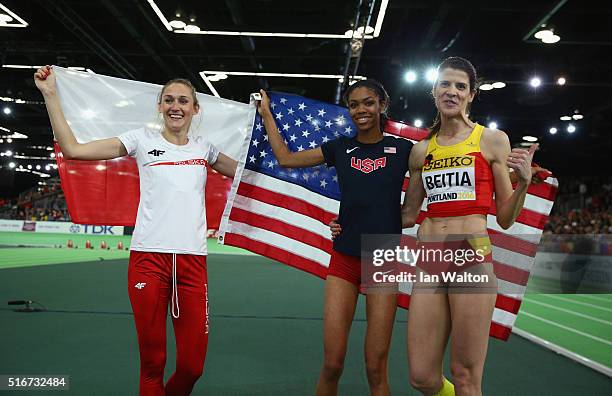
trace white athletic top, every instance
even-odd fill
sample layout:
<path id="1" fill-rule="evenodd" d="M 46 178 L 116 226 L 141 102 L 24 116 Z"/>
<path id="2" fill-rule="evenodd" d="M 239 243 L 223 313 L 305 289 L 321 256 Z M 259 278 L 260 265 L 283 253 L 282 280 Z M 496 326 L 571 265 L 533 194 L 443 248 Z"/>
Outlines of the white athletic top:
<path id="1" fill-rule="evenodd" d="M 207 232 L 205 202 L 205 187 L 207 176 L 206 164 L 214 164 L 218 156 L 218 150 L 211 144 L 200 137 L 190 138 L 186 145 L 180 146 L 170 143 L 157 131 L 152 131 L 147 128 L 140 128 L 135 130 L 128 131 L 118 137 L 125 147 L 129 155 L 136 158 L 140 177 L 140 197 L 135 228 L 131 243 L 131 250 L 140 251 L 202 255 L 207 255 Z"/>

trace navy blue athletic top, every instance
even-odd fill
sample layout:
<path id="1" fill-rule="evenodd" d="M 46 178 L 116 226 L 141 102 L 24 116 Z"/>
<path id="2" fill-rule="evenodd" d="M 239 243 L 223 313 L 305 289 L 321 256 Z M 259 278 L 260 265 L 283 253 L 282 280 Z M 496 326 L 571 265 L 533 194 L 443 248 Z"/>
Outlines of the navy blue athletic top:
<path id="1" fill-rule="evenodd" d="M 356 138 L 341 137 L 335 140 L 324 143 L 321 147 L 327 166 L 336 168 L 341 196 L 340 209 L 338 221 L 343 230 L 334 240 L 334 250 L 347 255 L 361 256 L 361 234 L 400 234 L 402 229 L 401 222 L 401 194 L 403 182 L 408 168 L 408 159 L 413 143 L 407 140 L 386 135 L 380 142 L 369 144 L 358 142 Z"/>

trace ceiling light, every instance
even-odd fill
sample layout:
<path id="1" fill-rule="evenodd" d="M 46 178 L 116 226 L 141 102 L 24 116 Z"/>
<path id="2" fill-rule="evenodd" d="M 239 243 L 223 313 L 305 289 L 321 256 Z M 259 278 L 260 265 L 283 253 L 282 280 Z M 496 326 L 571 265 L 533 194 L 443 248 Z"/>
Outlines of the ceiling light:
<path id="1" fill-rule="evenodd" d="M 417 75 L 415 71 L 410 70 L 405 73 L 404 77 L 406 81 L 406 82 L 411 83 L 415 82 L 417 79 Z"/>
<path id="2" fill-rule="evenodd" d="M 186 23 L 180 20 L 173 20 L 169 22 L 169 24 L 170 26 L 176 29 L 182 29 L 186 27 Z"/>
<path id="3" fill-rule="evenodd" d="M 291 73 L 278 73 L 256 72 L 242 72 L 220 71 L 210 71 L 206 70 L 200 72 L 200 75 L 204 74 L 205 75 L 211 74 L 213 75 L 222 74 L 238 76 L 250 76 L 273 77 L 303 78 L 310 78 L 333 79 L 341 79 L 345 76 L 341 75 L 323 74 L 313 74 Z M 364 80 L 367 78 L 363 76 L 353 76 L 352 78 L 356 80 Z M 206 75 L 201 77 L 207 77 Z"/>
<path id="4" fill-rule="evenodd" d="M 207 76 L 209 81 L 213 82 L 221 80 L 226 79 L 228 78 L 227 74 L 223 73 L 219 73 L 211 76 Z"/>
<path id="5" fill-rule="evenodd" d="M 5 27 L 27 27 L 28 23 L 1 3 L 0 4 L 0 26 Z"/>
<path id="6" fill-rule="evenodd" d="M 571 121 L 572 119 L 572 117 L 568 116 L 564 116 L 560 117 L 560 120 L 563 121 Z"/>
<path id="7" fill-rule="evenodd" d="M 157 5 L 154 0 L 147 0 L 149 4 L 152 8 L 160 20 L 164 25 L 168 31 L 172 31 L 173 30 L 169 23 Z"/>
<path id="8" fill-rule="evenodd" d="M 51 167 L 50 165 L 46 165 L 45 168 L 46 171 L 50 171 Z"/>
<path id="9" fill-rule="evenodd" d="M 197 25 L 193 25 L 189 24 L 191 25 L 187 25 L 184 27 L 184 31 L 190 33 L 199 32 L 200 30 L 200 29 Z"/>
<path id="10" fill-rule="evenodd" d="M 10 162 L 9 164 L 9 168 L 13 169 L 14 167 L 15 169 L 16 164 L 14 162 Z"/>
<path id="11" fill-rule="evenodd" d="M 493 85 L 492 84 L 484 83 L 486 84 L 481 84 L 479 87 L 480 90 L 487 91 L 494 89 Z"/>
<path id="12" fill-rule="evenodd" d="M 491 122 L 488 124 L 488 128 L 493 129 L 497 129 L 498 125 L 496 122 Z"/>
<path id="13" fill-rule="evenodd" d="M 549 129 L 549 133 L 554 135 L 555 134 L 556 134 L 558 130 L 557 129 L 556 127 L 552 127 Z"/>
<path id="14" fill-rule="evenodd" d="M 51 153 L 50 156 L 51 158 L 55 158 L 56 154 L 55 156 L 55 153 Z"/>
<path id="15" fill-rule="evenodd" d="M 213 95 L 220 98 L 220 96 L 212 84 L 210 80 L 206 75 L 205 72 L 200 72 L 199 74 Z"/>
<path id="16" fill-rule="evenodd" d="M 10 115 L 12 111 L 9 107 L 4 107 L 3 112 L 6 115 Z"/>
<path id="17" fill-rule="evenodd" d="M 183 34 L 221 35 L 228 36 L 253 36 L 276 37 L 303 38 L 345 38 L 352 37 L 352 34 L 331 34 L 309 33 L 282 33 L 260 32 L 223 31 L 202 31 L 200 30 L 192 32 L 187 31 L 187 28 L 182 30 L 175 30 L 174 33 Z M 379 37 L 389 1 L 390 0 L 381 0 L 373 33 L 371 36 L 365 36 L 366 39 L 371 39 Z M 167 20 L 157 5 L 154 0 L 147 0 L 147 1 L 160 20 L 169 31 L 173 31 L 172 27 Z M 370 29 L 366 28 L 366 35 L 369 30 Z"/>
<path id="18" fill-rule="evenodd" d="M 572 124 L 569 124 L 567 127 L 567 132 L 572 133 L 576 131 L 576 127 Z"/>
<path id="19" fill-rule="evenodd" d="M 540 78 L 536 77 L 533 77 L 530 81 L 530 85 L 535 88 L 539 87 L 540 86 L 542 82 Z"/>
<path id="20" fill-rule="evenodd" d="M 221 31 L 199 31 L 190 32 L 186 29 L 182 30 L 174 30 L 175 33 L 184 34 L 194 34 L 217 35 L 234 36 L 238 35 L 243 36 L 255 36 L 278 37 L 305 38 L 344 38 L 351 37 L 351 35 L 342 34 L 294 33 L 278 33 L 256 32 Z M 370 39 L 379 37 L 389 0 L 381 0 L 374 30 L 372 36 L 366 36 L 365 38 Z M 167 20 L 157 5 L 154 0 L 147 0 L 147 1 L 160 20 L 169 31 L 174 31 Z"/>
<path id="21" fill-rule="evenodd" d="M 414 124 L 414 126 L 418 128 L 422 127 L 423 123 L 422 120 L 418 119 L 415 119 Z"/>
<path id="22" fill-rule="evenodd" d="M 6 141 L 8 143 L 12 143 L 12 139 L 11 138 L 7 138 Z"/>
<path id="23" fill-rule="evenodd" d="M 550 36 L 545 36 L 542 40 L 543 43 L 549 44 L 558 43 L 556 42 L 560 41 L 560 36 L 554 34 Z"/>
<path id="24" fill-rule="evenodd" d="M 575 120 L 580 120 L 584 118 L 584 116 L 580 114 L 575 114 L 571 117 Z"/>
<path id="25" fill-rule="evenodd" d="M 504 88 L 507 85 L 503 82 L 496 82 L 492 84 L 492 87 L 498 89 Z"/>
<path id="26" fill-rule="evenodd" d="M 386 12 L 387 7 L 389 0 L 382 0 L 381 3 L 375 25 L 375 30 L 373 36 L 376 37 L 374 38 L 379 37 L 382 25 Z"/>
<path id="27" fill-rule="evenodd" d="M 361 26 L 356 29 L 356 32 L 360 34 L 361 35 L 363 35 L 365 29 L 365 34 L 371 34 L 374 32 L 374 28 L 370 26 L 368 26 L 364 29 L 364 28 L 365 27 Z"/>
<path id="28" fill-rule="evenodd" d="M 532 136 L 527 135 L 522 137 L 523 140 L 529 142 L 537 142 L 539 138 Z"/>
<path id="29" fill-rule="evenodd" d="M 42 66 L 34 65 L 30 65 L 10 64 L 3 64 L 2 67 L 5 68 L 24 69 L 38 69 L 42 67 Z"/>
<path id="30" fill-rule="evenodd" d="M 41 166 L 40 165 L 36 165 L 35 169 L 36 167 L 36 170 L 40 170 L 41 168 Z"/>
<path id="31" fill-rule="evenodd" d="M 548 37 L 554 35 L 553 31 L 549 29 L 547 29 L 543 26 L 539 31 L 535 33 L 534 37 L 537 39 L 542 40 L 546 37 Z"/>
<path id="32" fill-rule="evenodd" d="M 426 79 L 430 82 L 435 82 L 438 76 L 438 72 L 436 68 L 429 68 L 426 73 Z"/>
<path id="33" fill-rule="evenodd" d="M 9 157 L 13 155 L 13 152 L 11 150 L 7 150 L 4 154 L 4 155 L 9 156 Z"/>
<path id="34" fill-rule="evenodd" d="M 32 165 L 27 165 L 28 170 L 29 169 L 32 169 Z"/>
<path id="35" fill-rule="evenodd" d="M 563 77 L 559 77 L 561 78 L 558 78 L 557 83 L 559 85 L 565 85 L 566 81 L 567 80 Z"/>
<path id="36" fill-rule="evenodd" d="M 0 23 L 7 23 L 12 21 L 13 19 L 12 17 L 6 14 L 4 14 L 0 13 Z"/>

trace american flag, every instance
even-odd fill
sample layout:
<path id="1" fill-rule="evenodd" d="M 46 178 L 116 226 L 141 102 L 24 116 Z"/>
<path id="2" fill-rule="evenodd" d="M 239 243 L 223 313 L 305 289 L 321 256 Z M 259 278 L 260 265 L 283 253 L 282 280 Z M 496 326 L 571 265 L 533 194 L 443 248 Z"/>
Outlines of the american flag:
<path id="1" fill-rule="evenodd" d="M 244 139 L 240 162 L 222 219 L 219 239 L 221 243 L 243 248 L 321 277 L 325 278 L 332 248 L 332 244 L 328 223 L 338 214 L 340 193 L 335 169 L 324 166 L 302 169 L 288 169 L 280 167 L 271 150 L 261 118 L 257 114 L 251 136 Z M 514 225 L 506 231 L 497 225 L 493 206 L 488 217 L 488 228 L 492 239 L 494 264 L 499 286 L 498 296 L 491 326 L 490 336 L 506 340 L 509 336 L 522 300 L 541 234 L 553 204 L 557 189 L 557 180 L 549 176 L 542 184 L 532 185 L 529 189 L 524 208 Z M 291 151 L 299 151 L 318 147 L 323 143 L 341 136 L 355 136 L 356 130 L 346 108 L 320 102 L 289 94 L 270 93 L 271 107 L 278 129 Z M 428 132 L 389 120 L 384 128 L 386 133 L 415 141 L 422 140 Z M 408 308 L 411 289 L 407 287 L 398 296 L 398 305 Z M 418 226 L 403 231 L 406 235 L 415 234 Z M 422 221 L 426 207 L 424 207 L 417 223 Z M 409 179 L 407 175 L 404 185 L 404 191 Z"/>

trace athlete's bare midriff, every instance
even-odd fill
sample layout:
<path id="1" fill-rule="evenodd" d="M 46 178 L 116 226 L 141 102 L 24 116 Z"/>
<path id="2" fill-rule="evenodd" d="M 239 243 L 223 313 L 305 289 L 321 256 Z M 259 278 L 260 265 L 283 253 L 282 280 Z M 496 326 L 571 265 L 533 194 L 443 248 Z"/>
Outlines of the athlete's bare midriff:
<path id="1" fill-rule="evenodd" d="M 428 217 L 423 220 L 418 230 L 418 237 L 432 236 L 453 235 L 477 235 L 481 236 L 487 234 L 487 220 L 486 215 L 476 214 L 471 215 L 457 216 L 453 217 L 433 218 Z"/>

